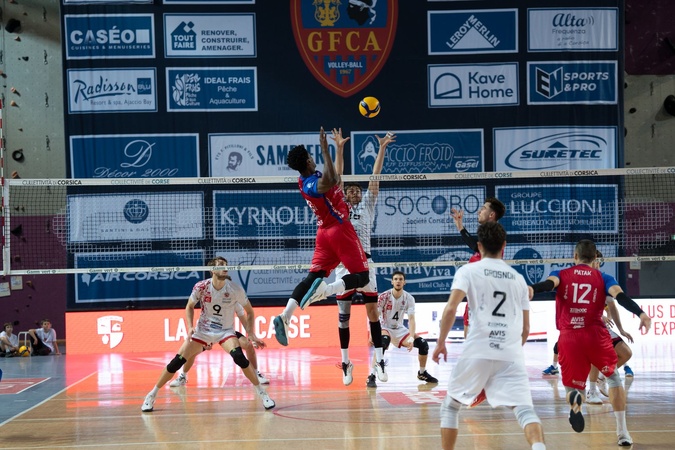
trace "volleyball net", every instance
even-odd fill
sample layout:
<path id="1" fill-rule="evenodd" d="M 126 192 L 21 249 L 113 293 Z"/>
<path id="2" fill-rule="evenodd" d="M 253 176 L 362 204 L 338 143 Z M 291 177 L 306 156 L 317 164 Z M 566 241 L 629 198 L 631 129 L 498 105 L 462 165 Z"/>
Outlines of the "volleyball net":
<path id="1" fill-rule="evenodd" d="M 169 273 L 211 269 L 205 262 L 217 254 L 227 258 L 230 270 L 288 272 L 308 270 L 314 246 L 317 219 L 298 191 L 296 176 L 235 178 L 5 179 L 3 271 L 5 275 L 116 272 L 146 272 Z M 575 242 L 586 237 L 595 241 L 607 262 L 675 261 L 675 167 L 625 169 L 538 171 L 360 176 L 344 176 L 344 181 L 359 182 L 365 190 L 370 180 L 378 181 L 380 188 L 372 231 L 372 256 L 379 271 L 385 274 L 400 268 L 426 268 L 439 272 L 466 263 L 472 253 L 462 240 L 450 214 L 452 208 L 464 210 L 464 225 L 472 235 L 477 229 L 477 213 L 487 197 L 497 197 L 507 206 L 501 222 L 509 235 L 504 259 L 526 271 L 531 266 L 570 264 Z"/>

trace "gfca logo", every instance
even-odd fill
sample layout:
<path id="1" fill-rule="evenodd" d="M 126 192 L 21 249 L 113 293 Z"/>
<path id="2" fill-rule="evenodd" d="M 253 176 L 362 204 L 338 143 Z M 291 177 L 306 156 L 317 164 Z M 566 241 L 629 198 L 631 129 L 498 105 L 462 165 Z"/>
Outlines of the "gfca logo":
<path id="1" fill-rule="evenodd" d="M 309 2 L 305 0 L 291 0 L 291 19 L 296 43 L 306 65 L 323 86 L 343 97 L 349 97 L 366 87 L 377 75 L 385 63 L 393 45 L 397 21 L 397 0 L 376 1 L 372 0 L 364 0 L 359 2 L 331 0 Z"/>
<path id="2" fill-rule="evenodd" d="M 123 317 L 110 315 L 108 316 L 104 316 L 97 319 L 97 333 L 102 336 L 101 340 L 104 345 L 108 345 L 111 349 L 116 347 L 122 341 L 123 337 L 122 327 Z"/>

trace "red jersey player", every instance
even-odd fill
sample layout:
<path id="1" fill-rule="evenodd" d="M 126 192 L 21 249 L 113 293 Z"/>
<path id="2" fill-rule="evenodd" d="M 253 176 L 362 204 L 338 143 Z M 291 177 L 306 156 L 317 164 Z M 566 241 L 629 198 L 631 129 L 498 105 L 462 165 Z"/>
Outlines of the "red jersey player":
<path id="1" fill-rule="evenodd" d="M 608 330 L 602 319 L 607 295 L 614 297 L 620 305 L 640 318 L 640 328 L 644 327 L 646 332 L 650 329 L 651 320 L 637 304 L 623 292 L 613 277 L 590 266 L 596 257 L 596 246 L 591 240 L 582 240 L 577 243 L 574 253 L 575 265 L 566 269 L 552 272 L 546 280 L 529 287 L 530 298 L 536 293 L 556 289 L 556 327 L 561 333 L 558 341 L 559 359 L 563 376 L 563 384 L 567 392 L 567 399 L 571 407 L 569 419 L 573 429 L 578 432 L 583 431 L 585 424 L 581 409 L 584 398 L 585 387 L 591 364 L 599 368 L 607 378 L 607 384 L 610 388 L 610 398 L 616 418 L 618 442 L 618 446 L 631 446 L 633 442 L 628 432 L 625 418 L 626 400 L 625 391 L 616 368 L 617 359 Z"/>
<path id="2" fill-rule="evenodd" d="M 349 219 L 349 207 L 345 201 L 339 175 L 334 167 L 323 126 L 320 131 L 320 146 L 325 163 L 323 173 L 316 170 L 316 164 L 303 145 L 292 148 L 288 155 L 288 166 L 300 173 L 298 183 L 301 194 L 316 216 L 318 226 L 315 247 L 308 276 L 296 286 L 283 312 L 274 318 L 275 336 L 281 345 L 288 346 L 288 323 L 300 301 L 303 308 L 310 303 L 337 293 L 366 286 L 369 281 L 369 268 L 366 256 L 359 239 Z M 329 285 L 323 281 L 341 261 L 350 274 Z"/>

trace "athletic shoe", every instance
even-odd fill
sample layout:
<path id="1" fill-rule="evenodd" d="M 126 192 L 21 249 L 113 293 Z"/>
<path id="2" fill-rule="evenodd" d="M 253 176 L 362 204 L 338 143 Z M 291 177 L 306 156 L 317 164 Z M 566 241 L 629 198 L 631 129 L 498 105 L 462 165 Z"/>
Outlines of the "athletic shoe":
<path id="1" fill-rule="evenodd" d="M 591 392 L 589 391 L 586 398 L 586 402 L 590 404 L 597 405 L 601 405 L 604 403 L 603 402 L 599 395 L 597 391 L 593 391 Z"/>
<path id="2" fill-rule="evenodd" d="M 288 339 L 287 337 L 288 325 L 285 319 L 281 315 L 274 317 L 273 322 L 275 330 L 275 336 L 278 342 L 283 346 L 288 346 Z"/>
<path id="3" fill-rule="evenodd" d="M 186 385 L 187 381 L 187 377 L 185 373 L 181 373 L 178 377 L 171 382 L 169 386 L 172 387 L 178 387 Z"/>
<path id="4" fill-rule="evenodd" d="M 625 365 L 624 366 L 625 377 L 634 377 L 634 374 L 632 370 L 629 366 Z"/>
<path id="5" fill-rule="evenodd" d="M 379 381 L 386 382 L 388 381 L 388 376 L 385 370 L 386 363 L 383 358 L 381 361 L 375 364 L 376 374 L 377 372 L 377 377 Z"/>
<path id="6" fill-rule="evenodd" d="M 256 373 L 258 380 L 260 384 L 270 384 L 270 380 L 268 379 L 262 374 L 258 371 Z"/>
<path id="7" fill-rule="evenodd" d="M 633 445 L 633 442 L 631 436 L 627 433 L 625 434 L 619 434 L 618 437 L 618 446 L 624 446 L 628 447 Z"/>
<path id="8" fill-rule="evenodd" d="M 275 402 L 270 398 L 268 394 L 264 389 L 259 389 L 258 394 L 262 400 L 263 405 L 266 410 L 267 410 L 271 409 L 275 407 Z"/>
<path id="9" fill-rule="evenodd" d="M 353 365 L 350 360 L 350 362 L 348 363 L 341 363 L 341 367 L 343 374 L 343 382 L 345 386 L 349 386 L 352 383 L 353 379 L 352 373 L 353 369 Z"/>
<path id="10" fill-rule="evenodd" d="M 597 387 L 600 392 L 603 396 L 608 397 L 608 391 L 607 387 L 606 380 L 601 374 L 598 378 L 597 383 Z"/>
<path id="11" fill-rule="evenodd" d="M 323 278 L 317 278 L 312 284 L 310 288 L 307 292 L 303 298 L 300 303 L 300 308 L 304 310 L 308 306 L 313 303 L 328 298 L 325 294 L 327 288 L 327 284 L 323 280 Z"/>
<path id="12" fill-rule="evenodd" d="M 417 379 L 419 380 L 426 381 L 424 382 L 431 383 L 438 383 L 438 379 L 432 376 L 425 370 L 425 371 L 421 373 L 420 374 L 418 370 Z"/>
<path id="13" fill-rule="evenodd" d="M 376 388 L 377 386 L 376 382 L 376 378 L 375 374 L 370 374 L 368 377 L 367 382 L 366 384 L 368 388 Z"/>
<path id="14" fill-rule="evenodd" d="M 145 398 L 144 402 L 141 409 L 144 412 L 149 412 L 153 411 L 156 398 L 156 394 L 149 393 Z"/>
<path id="15" fill-rule="evenodd" d="M 581 393 L 577 390 L 571 390 L 568 396 L 570 407 L 569 421 L 572 427 L 575 432 L 580 433 L 585 429 L 585 423 L 581 407 L 583 401 L 583 397 Z"/>
<path id="16" fill-rule="evenodd" d="M 469 408 L 473 408 L 484 402 L 486 399 L 486 394 L 484 390 L 481 390 L 481 391 L 478 395 L 468 407 Z"/>
<path id="17" fill-rule="evenodd" d="M 553 365 L 550 365 L 548 368 L 542 371 L 542 374 L 545 375 L 549 376 L 550 375 L 557 375 L 560 373 L 558 368 Z"/>

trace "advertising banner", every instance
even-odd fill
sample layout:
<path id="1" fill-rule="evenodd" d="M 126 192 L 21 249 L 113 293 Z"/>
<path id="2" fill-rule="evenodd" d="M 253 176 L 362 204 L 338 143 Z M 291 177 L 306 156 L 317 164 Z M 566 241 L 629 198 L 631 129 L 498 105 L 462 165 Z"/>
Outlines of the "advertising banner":
<path id="1" fill-rule="evenodd" d="M 66 59 L 110 59 L 123 58 L 127 59 L 155 57 L 155 40 L 154 16 L 150 14 L 96 14 L 92 15 L 64 15 L 65 36 L 69 39 L 66 44 Z"/>
<path id="2" fill-rule="evenodd" d="M 189 272 L 117 272 L 115 268 L 123 261 L 126 267 L 151 267 L 156 264 L 165 267 L 182 267 L 204 263 L 204 252 L 200 250 L 181 252 L 162 251 L 150 252 L 125 252 L 109 253 L 105 255 L 86 253 L 78 253 L 74 255 L 76 268 L 97 267 L 95 268 L 108 267 L 112 270 L 108 272 L 86 273 L 76 274 L 75 293 L 75 300 L 77 304 L 98 303 L 103 299 L 107 302 L 159 302 L 167 300 L 187 300 L 194 285 L 204 277 L 204 273 L 195 271 Z"/>
<path id="3" fill-rule="evenodd" d="M 489 10 L 430 11 L 428 11 L 428 55 L 475 54 L 496 53 L 516 53 L 518 49 L 517 31 L 518 27 L 518 9 L 499 9 Z"/>
<path id="4" fill-rule="evenodd" d="M 493 129 L 494 161 L 496 171 L 541 170 L 548 169 L 570 170 L 575 169 L 604 169 L 615 168 L 617 163 L 617 127 L 533 127 L 513 128 L 497 128 Z"/>
<path id="5" fill-rule="evenodd" d="M 616 61 L 559 61 L 555 62 L 527 62 L 528 105 L 597 104 L 616 104 L 618 97 L 618 67 Z"/>
<path id="6" fill-rule="evenodd" d="M 443 107 L 494 106 L 520 105 L 519 90 L 518 63 L 490 64 L 484 64 L 462 65 L 458 64 L 450 65 L 428 65 L 429 108 Z"/>
<path id="7" fill-rule="evenodd" d="M 156 68 L 110 68 L 108 69 L 68 69 L 67 74 L 68 108 L 68 114 L 85 113 L 155 112 L 157 112 Z"/>
<path id="8" fill-rule="evenodd" d="M 70 152 L 71 172 L 74 178 L 153 178 L 199 177 L 199 136 L 195 134 L 138 134 L 136 135 L 94 135 L 70 137 Z"/>
<path id="9" fill-rule="evenodd" d="M 387 146 L 382 172 L 384 174 L 445 173 L 468 172 L 484 172 L 484 145 L 482 129 L 466 129 L 464 130 L 395 130 L 396 140 Z M 373 131 L 371 132 L 353 132 L 351 138 L 351 152 L 352 170 L 354 175 L 371 174 L 375 160 L 379 152 L 379 143 L 377 136 L 383 137 L 388 131 Z"/>
<path id="10" fill-rule="evenodd" d="M 256 57 L 255 14 L 213 14 L 164 14 L 164 45 L 166 57 L 210 58 L 229 57 Z"/>
<path id="11" fill-rule="evenodd" d="M 528 11 L 528 51 L 533 52 L 568 51 L 618 51 L 618 8 L 568 8 L 556 9 L 532 8 Z"/>
<path id="12" fill-rule="evenodd" d="M 69 195 L 66 201 L 67 205 L 68 243 L 74 243 L 113 241 L 123 241 L 185 239 L 202 239 L 204 235 L 203 192 L 195 193 L 152 193 Z"/>
<path id="13" fill-rule="evenodd" d="M 185 309 L 169 309 L 167 310 L 121 310 L 66 313 L 66 326 L 68 330 L 68 354 L 158 352 L 176 352 L 188 336 L 189 325 L 185 321 Z M 336 329 L 325 324 L 337 322 L 337 311 L 335 306 L 314 306 L 305 311 L 298 310 L 290 321 L 288 333 L 289 341 L 289 348 L 336 347 Z M 279 314 L 279 307 L 258 307 L 254 305 L 255 315 L 255 335 L 266 342 L 267 348 L 281 348 L 274 336 L 273 318 Z M 351 346 L 366 346 L 368 342 L 367 326 L 351 326 Z M 351 317 L 352 323 L 364 325 L 367 321 L 365 307 L 352 308 Z M 235 328 L 241 332 L 244 331 L 235 317 Z M 199 310 L 195 310 L 195 324 L 199 316 Z"/>
<path id="14" fill-rule="evenodd" d="M 217 111 L 224 112 L 239 111 L 257 111 L 258 106 L 257 85 L 257 69 L 253 67 L 220 67 L 218 68 L 166 68 L 167 91 L 166 89 L 167 110 L 173 112 L 196 112 Z"/>

